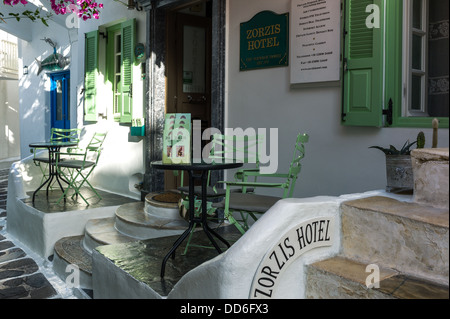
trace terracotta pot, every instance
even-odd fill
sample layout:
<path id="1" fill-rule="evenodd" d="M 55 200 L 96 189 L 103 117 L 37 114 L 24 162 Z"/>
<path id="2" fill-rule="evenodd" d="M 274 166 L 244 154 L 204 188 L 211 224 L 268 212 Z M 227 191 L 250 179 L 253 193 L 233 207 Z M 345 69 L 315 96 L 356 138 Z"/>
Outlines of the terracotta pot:
<path id="1" fill-rule="evenodd" d="M 386 191 L 391 192 L 408 191 L 413 190 L 414 186 L 414 182 L 411 157 L 410 155 L 386 155 L 386 170 L 387 182 Z"/>

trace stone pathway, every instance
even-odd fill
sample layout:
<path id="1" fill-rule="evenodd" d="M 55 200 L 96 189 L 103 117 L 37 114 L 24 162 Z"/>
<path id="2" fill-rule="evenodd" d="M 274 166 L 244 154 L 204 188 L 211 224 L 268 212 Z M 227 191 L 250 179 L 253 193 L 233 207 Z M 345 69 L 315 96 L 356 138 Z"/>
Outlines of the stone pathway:
<path id="1" fill-rule="evenodd" d="M 6 203 L 8 178 L 9 168 L 0 170 L 0 299 L 52 299 L 65 298 L 53 286 L 44 274 L 45 267 L 37 265 L 44 262 L 35 257 L 33 258 L 17 245 L 14 242 L 7 233 L 6 228 L 6 220 L 7 216 Z"/>

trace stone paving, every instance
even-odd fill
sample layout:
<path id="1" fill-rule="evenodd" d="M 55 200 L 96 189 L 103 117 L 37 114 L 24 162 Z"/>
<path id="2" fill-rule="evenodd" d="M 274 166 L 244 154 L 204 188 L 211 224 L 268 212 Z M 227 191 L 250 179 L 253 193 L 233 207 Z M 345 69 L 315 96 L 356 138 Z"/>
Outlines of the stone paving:
<path id="1" fill-rule="evenodd" d="M 6 222 L 7 214 L 6 207 L 7 187 L 9 169 L 0 169 L 0 299 L 56 299 L 62 297 L 43 273 L 37 262 L 32 258 L 21 248 L 16 245 L 9 237 L 6 231 Z"/>

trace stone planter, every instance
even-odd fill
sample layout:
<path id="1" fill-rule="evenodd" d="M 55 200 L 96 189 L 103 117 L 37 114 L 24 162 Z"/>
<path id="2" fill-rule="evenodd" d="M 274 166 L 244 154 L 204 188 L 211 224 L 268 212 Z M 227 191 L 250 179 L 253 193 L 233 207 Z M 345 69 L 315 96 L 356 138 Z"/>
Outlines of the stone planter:
<path id="1" fill-rule="evenodd" d="M 435 149 L 416 149 L 411 152 L 412 162 L 414 173 L 414 201 L 417 203 L 445 209 L 449 209 L 449 148 L 437 148 Z"/>
<path id="2" fill-rule="evenodd" d="M 412 166 L 411 157 L 410 155 L 386 155 L 386 172 L 387 182 L 386 191 L 391 192 L 412 192 L 414 187 L 414 182 Z"/>

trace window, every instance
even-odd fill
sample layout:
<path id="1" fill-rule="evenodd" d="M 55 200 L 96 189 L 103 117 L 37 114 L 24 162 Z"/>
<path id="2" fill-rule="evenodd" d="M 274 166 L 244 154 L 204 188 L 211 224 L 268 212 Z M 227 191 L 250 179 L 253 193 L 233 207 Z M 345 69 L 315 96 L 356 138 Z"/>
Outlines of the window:
<path id="1" fill-rule="evenodd" d="M 113 106 L 111 111 L 114 115 L 114 120 L 123 123 L 131 123 L 132 115 L 132 74 L 134 61 L 135 29 L 135 20 L 133 19 L 112 26 L 107 28 L 99 38 L 99 31 L 94 31 L 86 34 L 85 75 L 85 121 L 97 121 L 97 112 L 96 103 L 105 103 L 108 107 Z M 98 83 L 98 73 L 103 73 L 103 78 L 111 84 L 111 101 L 105 101 L 105 96 L 101 99 L 97 99 L 97 89 L 101 83 Z M 99 39 L 104 39 L 106 46 L 103 56 L 99 56 Z M 105 63 L 99 71 L 99 61 L 100 57 Z"/>
<path id="2" fill-rule="evenodd" d="M 431 122 L 434 117 L 439 117 L 441 127 L 448 127 L 448 0 L 409 0 L 399 1 L 365 0 L 346 0 L 344 17 L 343 79 L 342 124 L 352 126 L 368 126 L 431 127 Z M 368 15 L 366 9 L 369 4 L 376 4 L 380 9 L 380 28 L 367 28 L 365 21 Z"/>

